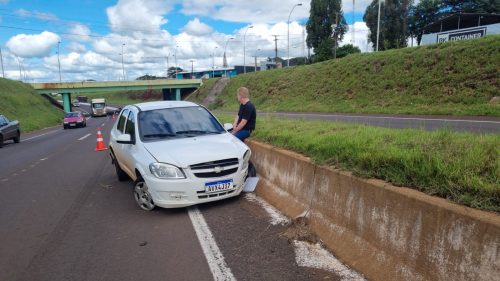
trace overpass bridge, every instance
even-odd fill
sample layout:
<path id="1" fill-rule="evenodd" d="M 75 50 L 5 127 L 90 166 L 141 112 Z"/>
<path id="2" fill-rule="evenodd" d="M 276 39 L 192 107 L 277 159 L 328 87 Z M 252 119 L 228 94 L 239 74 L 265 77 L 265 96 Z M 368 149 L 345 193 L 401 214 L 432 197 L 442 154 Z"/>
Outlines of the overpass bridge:
<path id="1" fill-rule="evenodd" d="M 202 79 L 184 79 L 180 80 L 168 79 L 163 79 L 159 80 L 139 80 L 127 81 L 83 82 L 48 83 L 35 83 L 31 84 L 38 94 L 50 94 L 55 93 L 62 94 L 64 110 L 67 112 L 71 111 L 71 94 L 74 93 L 97 92 L 116 91 L 143 90 L 161 89 L 163 94 L 163 100 L 181 100 L 181 89 L 186 88 L 196 88 L 200 87 L 202 83 Z M 175 89 L 175 95 L 171 95 L 171 89 Z"/>

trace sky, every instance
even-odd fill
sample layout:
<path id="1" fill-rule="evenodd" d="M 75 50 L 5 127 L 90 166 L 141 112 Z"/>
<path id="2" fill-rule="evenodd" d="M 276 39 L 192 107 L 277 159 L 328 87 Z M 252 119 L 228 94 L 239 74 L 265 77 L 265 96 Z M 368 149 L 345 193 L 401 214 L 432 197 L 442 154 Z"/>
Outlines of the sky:
<path id="1" fill-rule="evenodd" d="M 63 1 L 45 0 L 0 0 L 0 40 L 5 78 L 22 79 L 26 82 L 58 82 L 60 58 L 61 81 L 106 80 L 131 80 L 146 74 L 164 76 L 167 68 L 176 65 L 190 71 L 192 59 L 195 70 L 218 68 L 222 67 L 224 50 L 229 65 L 252 64 L 255 56 L 260 60 L 274 56 L 274 35 L 278 35 L 278 56 L 288 58 L 288 16 L 290 15 L 289 35 L 290 57 L 307 56 L 305 25 L 309 15 L 310 1 L 282 0 L 92 0 L 67 0 Z M 353 0 L 342 0 L 344 15 L 350 28 L 339 45 L 355 43 L 363 52 L 372 50 L 367 41 L 368 28 L 361 18 L 370 0 L 357 0 L 353 9 Z"/>

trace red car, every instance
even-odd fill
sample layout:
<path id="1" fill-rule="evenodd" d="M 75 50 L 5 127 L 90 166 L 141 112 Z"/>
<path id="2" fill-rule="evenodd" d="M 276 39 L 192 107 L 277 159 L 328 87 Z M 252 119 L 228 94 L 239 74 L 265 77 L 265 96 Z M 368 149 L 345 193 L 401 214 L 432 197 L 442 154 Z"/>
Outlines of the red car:
<path id="1" fill-rule="evenodd" d="M 63 122 L 63 128 L 65 129 L 73 127 L 86 127 L 86 119 L 81 112 L 67 112 L 65 116 Z"/>

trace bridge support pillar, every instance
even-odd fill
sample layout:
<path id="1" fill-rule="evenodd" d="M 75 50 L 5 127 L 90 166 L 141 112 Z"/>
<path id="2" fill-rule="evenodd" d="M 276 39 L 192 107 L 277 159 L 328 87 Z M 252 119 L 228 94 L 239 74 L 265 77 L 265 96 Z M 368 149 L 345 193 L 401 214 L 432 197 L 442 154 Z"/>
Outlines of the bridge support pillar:
<path id="1" fill-rule="evenodd" d="M 179 88 L 175 89 L 175 99 L 176 101 L 180 101 L 181 99 L 181 90 L 182 89 Z"/>
<path id="2" fill-rule="evenodd" d="M 66 112 L 70 112 L 72 110 L 71 101 L 71 93 L 62 93 L 63 105 L 64 111 Z"/>

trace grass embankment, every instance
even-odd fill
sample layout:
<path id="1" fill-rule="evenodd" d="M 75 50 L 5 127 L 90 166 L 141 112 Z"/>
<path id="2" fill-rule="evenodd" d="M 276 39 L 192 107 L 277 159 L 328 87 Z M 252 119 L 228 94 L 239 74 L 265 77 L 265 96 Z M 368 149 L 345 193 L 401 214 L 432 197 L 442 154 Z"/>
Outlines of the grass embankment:
<path id="1" fill-rule="evenodd" d="M 194 102 L 200 104 L 203 102 L 203 101 L 208 95 L 210 91 L 213 87 L 215 84 L 220 78 L 211 78 L 203 81 L 203 85 L 196 91 L 185 99 L 188 101 Z"/>
<path id="2" fill-rule="evenodd" d="M 61 123 L 64 114 L 63 111 L 58 109 L 39 94 L 29 85 L 16 81 L 0 78 L 0 114 L 4 115 L 11 120 L 19 120 L 22 133 L 23 132 L 27 132 L 52 126 Z"/>
<path id="3" fill-rule="evenodd" d="M 237 87 L 244 86 L 250 89 L 252 100 L 259 110 L 269 111 L 318 112 L 346 112 L 369 113 L 409 114 L 483 115 L 500 116 L 500 104 L 489 104 L 490 99 L 500 93 L 500 35 L 475 40 L 455 42 L 372 53 L 354 54 L 338 60 L 332 60 L 310 65 L 239 75 L 232 79 L 211 107 L 223 110 L 237 110 L 237 104 L 234 97 Z"/>
<path id="4" fill-rule="evenodd" d="M 332 166 L 353 172 L 358 176 L 382 179 L 398 186 L 407 186 L 432 195 L 440 196 L 465 205 L 481 209 L 500 212 L 500 138 L 496 134 L 482 135 L 444 131 L 430 132 L 413 129 L 391 129 L 333 122 L 277 119 L 273 118 L 257 118 L 257 129 L 252 136 L 252 138 L 280 147 L 296 151 L 312 158 L 316 163 Z M 233 116 L 221 115 L 221 121 L 232 122 Z"/>

